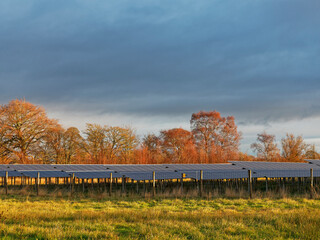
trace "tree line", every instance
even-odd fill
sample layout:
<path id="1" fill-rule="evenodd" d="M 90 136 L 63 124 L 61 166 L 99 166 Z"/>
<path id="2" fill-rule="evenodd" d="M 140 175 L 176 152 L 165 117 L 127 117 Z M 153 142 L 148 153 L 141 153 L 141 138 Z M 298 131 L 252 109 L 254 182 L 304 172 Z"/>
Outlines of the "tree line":
<path id="1" fill-rule="evenodd" d="M 266 133 L 258 134 L 257 142 L 251 145 L 252 149 L 257 153 L 257 157 L 239 152 L 241 134 L 238 130 L 233 116 L 224 117 L 217 111 L 206 112 L 202 111 L 192 114 L 190 122 L 190 131 L 180 128 L 175 128 L 161 131 L 157 134 L 148 134 L 139 139 L 133 128 L 127 127 L 111 126 L 88 123 L 82 132 L 75 127 L 64 129 L 57 120 L 49 118 L 43 108 L 23 100 L 17 99 L 0 106 L 0 163 L 46 163 L 69 164 L 75 163 L 116 164 L 141 163 L 145 164 L 168 163 L 211 163 L 226 162 L 230 160 L 252 160 L 301 161 L 304 157 L 315 158 L 319 157 L 313 147 L 305 144 L 301 136 L 296 137 L 289 133 L 281 142 L 283 150 L 281 154 L 275 142 L 275 137 Z"/>
<path id="2" fill-rule="evenodd" d="M 287 133 L 285 137 L 282 138 L 280 143 L 281 149 L 277 146 L 275 135 L 269 134 L 265 132 L 258 134 L 256 143 L 250 144 L 253 151 L 257 153 L 257 159 L 267 161 L 280 161 L 299 162 L 305 159 L 320 159 L 320 154 L 316 150 L 314 144 L 306 144 L 302 136 L 295 136 L 292 134 Z"/>

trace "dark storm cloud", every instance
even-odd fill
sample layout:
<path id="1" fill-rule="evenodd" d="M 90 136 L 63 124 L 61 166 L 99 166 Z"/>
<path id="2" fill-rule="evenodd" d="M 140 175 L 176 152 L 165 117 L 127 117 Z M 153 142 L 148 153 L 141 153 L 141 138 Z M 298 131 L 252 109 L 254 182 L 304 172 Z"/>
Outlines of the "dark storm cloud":
<path id="1" fill-rule="evenodd" d="M 0 101 L 4 103 L 11 99 L 24 97 L 28 100 L 41 104 L 50 104 L 80 111 L 96 111 L 100 113 L 114 113 L 154 115 L 189 115 L 194 111 L 215 109 L 225 114 L 231 114 L 244 121 L 264 122 L 320 115 L 320 49 L 319 42 L 320 4 L 318 0 L 303 1 L 299 0 L 235 1 L 117 1 L 10 1 L 0 2 Z"/>

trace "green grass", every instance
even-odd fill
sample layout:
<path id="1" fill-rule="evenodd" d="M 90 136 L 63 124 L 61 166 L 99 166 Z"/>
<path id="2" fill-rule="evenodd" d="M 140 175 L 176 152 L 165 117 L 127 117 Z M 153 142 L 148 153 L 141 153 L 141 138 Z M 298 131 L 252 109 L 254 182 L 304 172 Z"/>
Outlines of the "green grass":
<path id="1" fill-rule="evenodd" d="M 0 239 L 7 239 L 320 239 L 320 201 L 301 198 L 266 199 L 239 199 L 217 198 L 209 200 L 193 198 L 187 199 L 158 199 L 130 198 L 75 198 L 47 196 L 40 197 L 30 196 L 2 196 L 0 198 Z"/>

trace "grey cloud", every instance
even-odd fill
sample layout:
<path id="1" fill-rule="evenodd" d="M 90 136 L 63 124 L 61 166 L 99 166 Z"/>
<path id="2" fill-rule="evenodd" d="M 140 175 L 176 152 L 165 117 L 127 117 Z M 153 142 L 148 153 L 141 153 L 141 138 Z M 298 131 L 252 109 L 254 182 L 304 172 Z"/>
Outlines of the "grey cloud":
<path id="1" fill-rule="evenodd" d="M 235 115 L 240 121 L 263 122 L 301 118 L 320 115 L 319 99 L 320 71 L 319 22 L 319 1 L 313 0 L 305 2 L 284 0 L 256 1 L 220 1 L 179 1 L 174 4 L 170 1 L 117 1 L 112 3 L 100 1 L 30 1 L 18 4 L 14 1 L 2 1 L 0 8 L 0 88 L 0 101 L 4 103 L 13 98 L 26 97 L 27 100 L 39 103 L 60 105 L 65 108 L 80 111 L 94 111 L 101 114 L 116 113 L 172 116 L 177 115 L 190 116 L 194 111 L 215 109 L 223 113 Z"/>

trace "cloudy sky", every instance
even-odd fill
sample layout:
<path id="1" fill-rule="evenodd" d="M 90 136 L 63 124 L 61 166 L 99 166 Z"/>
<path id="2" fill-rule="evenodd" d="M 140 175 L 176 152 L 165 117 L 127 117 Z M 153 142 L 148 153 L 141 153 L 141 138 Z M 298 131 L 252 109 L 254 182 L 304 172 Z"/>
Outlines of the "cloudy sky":
<path id="1" fill-rule="evenodd" d="M 45 107 L 50 117 L 58 118 L 65 127 L 76 126 L 83 130 L 86 122 L 134 127 L 140 135 L 174 127 L 188 128 L 191 114 L 200 110 L 217 110 L 225 116 L 234 115 L 243 137 L 241 149 L 250 153 L 249 145 L 255 140 L 256 134 L 265 130 L 276 135 L 278 140 L 287 132 L 303 135 L 307 142 L 317 144 L 320 151 L 320 0 L 243 0 L 173 1 L 127 0 L 100 1 L 30 0 L 26 1 L 2 0 L 0 4 L 0 103 L 4 104 L 14 98 L 22 98 Z"/>

